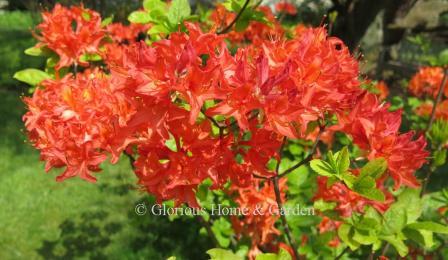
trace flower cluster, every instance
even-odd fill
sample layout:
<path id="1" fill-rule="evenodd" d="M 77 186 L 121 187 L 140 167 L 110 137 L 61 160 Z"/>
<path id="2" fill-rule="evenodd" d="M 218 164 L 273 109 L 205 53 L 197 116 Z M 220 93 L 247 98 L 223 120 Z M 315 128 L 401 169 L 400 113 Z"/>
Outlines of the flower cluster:
<path id="1" fill-rule="evenodd" d="M 52 12 L 42 12 L 43 22 L 37 26 L 40 34 L 37 38 L 40 42 L 37 46 L 46 46 L 57 54 L 60 59 L 55 69 L 59 69 L 74 64 L 80 64 L 87 65 L 80 59 L 83 54 L 97 53 L 99 45 L 105 35 L 105 31 L 101 26 L 101 17 L 97 12 L 81 7 L 76 6 L 69 8 L 64 7 L 57 3 Z"/>
<path id="2" fill-rule="evenodd" d="M 431 96 L 436 97 L 441 85 L 443 77 L 443 69 L 440 67 L 423 67 L 414 75 L 409 83 L 409 90 L 414 96 L 420 97 L 423 95 L 427 95 Z M 444 95 L 448 98 L 448 92 L 447 83 L 444 87 Z"/>
<path id="3" fill-rule="evenodd" d="M 297 28 L 294 39 L 285 39 L 283 30 L 266 7 L 259 8 L 273 25 L 253 21 L 246 31 L 239 33 L 217 34 L 215 29 L 229 23 L 235 18 L 220 4 L 211 19 L 216 23 L 209 31 L 203 31 L 198 24 L 186 22 L 182 24 L 188 32 L 179 31 L 172 33 L 166 38 L 150 44 L 135 39 L 149 26 L 113 24 L 103 28 L 98 13 L 81 7 L 65 8 L 57 4 L 53 11 L 43 13 L 44 20 L 38 27 L 41 33 L 39 46 L 45 46 L 60 56 L 56 70 L 78 64 L 90 67 L 80 72 L 41 82 L 32 97 L 24 99 L 28 109 L 24 119 L 32 143 L 39 150 L 48 170 L 52 168 L 66 168 L 58 180 L 76 176 L 95 182 L 92 172 L 100 171 L 100 165 L 109 156 L 114 164 L 124 152 L 136 159 L 133 165 L 140 187 L 156 197 L 158 202 L 173 200 L 179 205 L 185 203 L 193 207 L 200 207 L 195 194 L 199 185 L 207 179 L 212 181 L 211 189 L 227 189 L 239 207 L 271 206 L 277 204 L 271 179 L 280 172 L 267 166 L 271 160 L 281 161 L 284 139 L 317 139 L 317 126 L 331 119 L 338 121 L 327 128 L 322 136 L 329 144 L 335 132 L 345 132 L 363 151 L 366 159 L 385 158 L 388 164 L 388 175 L 377 181 L 377 187 L 385 190 L 384 183 L 389 176 L 394 180 L 396 189 L 403 185 L 414 187 L 420 185 L 413 174 L 426 160 L 425 141 L 423 137 L 413 138 L 413 132 L 400 134 L 401 112 L 389 112 L 387 105 L 360 86 L 358 63 L 340 39 L 328 36 L 325 28 Z M 317 198 L 337 203 L 336 209 L 345 217 L 355 212 L 362 212 L 365 205 L 371 205 L 383 212 L 393 199 L 389 196 L 385 203 L 375 202 L 364 198 L 341 183 L 328 185 L 326 177 L 319 177 Z M 269 215 L 259 216 L 250 215 L 233 221 L 237 236 L 251 236 L 253 253 L 260 247 L 269 247 L 279 232 L 275 226 L 278 216 Z M 100 55 L 103 63 L 99 66 L 80 60 L 81 55 L 92 53 Z M 227 48 L 226 39 L 238 42 L 249 40 L 254 44 L 238 48 L 234 54 Z M 281 179 L 279 188 L 284 201 L 287 188 L 285 179 Z M 287 5 L 280 10 L 292 13 Z M 112 41 L 102 41 L 108 36 Z M 378 86 L 385 93 L 385 86 Z"/>
<path id="4" fill-rule="evenodd" d="M 448 82 L 443 86 L 441 86 L 443 81 L 444 73 L 442 67 L 423 67 L 413 76 L 409 84 L 409 90 L 414 96 L 420 97 L 426 94 L 434 98 L 436 98 L 441 87 L 443 87 L 443 95 L 448 98 Z M 445 99 L 440 102 L 436 108 L 434 115 L 436 119 L 448 120 L 448 99 Z M 416 113 L 421 116 L 429 116 L 432 112 L 433 108 L 433 104 L 427 102 L 422 104 L 416 109 Z"/>

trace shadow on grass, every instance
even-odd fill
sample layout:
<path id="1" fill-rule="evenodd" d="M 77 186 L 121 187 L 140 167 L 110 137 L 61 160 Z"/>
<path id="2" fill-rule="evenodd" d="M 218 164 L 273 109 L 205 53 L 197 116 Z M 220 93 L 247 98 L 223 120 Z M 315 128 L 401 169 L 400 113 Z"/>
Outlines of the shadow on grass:
<path id="1" fill-rule="evenodd" d="M 100 259 L 106 259 L 112 257 L 108 253 L 107 248 L 117 242 L 113 240 L 125 227 L 133 232 L 124 232 L 127 236 L 127 245 L 121 245 L 130 250 L 131 254 L 125 255 L 129 259 L 139 258 L 150 259 L 166 259 L 171 256 L 175 256 L 179 259 L 207 259 L 205 252 L 214 246 L 206 236 L 198 234 L 201 227 L 199 223 L 192 218 L 179 218 L 171 221 L 165 216 L 159 216 L 149 215 L 139 216 L 133 211 L 128 213 L 126 222 L 122 222 L 111 220 L 108 212 L 101 210 L 96 210 L 98 211 L 82 213 L 79 218 L 73 219 L 67 219 L 59 225 L 60 235 L 58 240 L 44 240 L 41 247 L 36 250 L 39 255 L 46 259 L 74 259 L 79 258 Z M 136 204 L 143 202 L 140 199 Z"/>

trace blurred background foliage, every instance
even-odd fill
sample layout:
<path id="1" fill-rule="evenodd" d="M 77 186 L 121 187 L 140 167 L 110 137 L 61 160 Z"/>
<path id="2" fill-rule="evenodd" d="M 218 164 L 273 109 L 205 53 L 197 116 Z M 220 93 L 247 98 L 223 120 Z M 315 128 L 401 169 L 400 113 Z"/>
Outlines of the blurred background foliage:
<path id="1" fill-rule="evenodd" d="M 56 173 L 44 174 L 43 164 L 38 161 L 38 153 L 25 143 L 26 138 L 22 133 L 23 124 L 21 120 L 24 110 L 19 94 L 28 92 L 26 86 L 12 79 L 12 75 L 20 69 L 44 66 L 44 59 L 24 55 L 23 50 L 34 45 L 32 29 L 40 20 L 39 12 L 50 8 L 57 2 L 67 5 L 83 3 L 86 7 L 98 10 L 104 18 L 114 14 L 114 21 L 125 21 L 130 12 L 140 8 L 141 0 L 0 0 L 0 90 L 1 94 L 0 111 L 0 189 L 2 193 L 0 200 L 0 259 L 61 259 L 88 258 L 103 259 L 107 257 L 115 259 L 163 259 L 175 254 L 180 259 L 206 259 L 205 251 L 213 246 L 197 222 L 190 218 L 179 218 L 171 222 L 168 218 L 149 216 L 137 216 L 134 211 L 135 205 L 143 201 L 147 202 L 152 199 L 137 191 L 136 180 L 125 157 L 117 166 L 104 165 L 105 171 L 99 178 L 98 184 L 93 185 L 76 178 L 60 183 L 52 181 Z M 356 56 L 360 58 L 363 73 L 371 79 L 381 79 L 386 81 L 391 91 L 390 100 L 394 109 L 403 108 L 410 116 L 404 118 L 403 131 L 421 123 L 412 114 L 412 110 L 416 105 L 416 99 L 407 99 L 407 81 L 418 67 L 428 63 L 428 58 L 447 48 L 448 38 L 448 0 L 289 0 L 298 7 L 297 15 L 283 17 L 286 25 L 301 23 L 313 25 L 327 24 L 331 35 L 342 38 Z M 310 186 L 308 169 L 304 168 L 290 176 L 291 191 L 297 195 L 295 202 L 305 203 L 315 187 Z M 316 217 L 291 218 L 294 227 L 310 228 L 319 222 Z M 300 143 L 293 143 L 290 147 L 290 157 L 288 163 L 301 159 L 304 154 Z M 428 189 L 439 189 L 447 186 L 447 179 L 436 173 Z M 191 0 L 193 11 L 198 5 L 213 6 L 213 1 Z M 328 242 L 324 236 L 318 241 L 310 241 L 317 245 Z M 264 4 L 274 4 L 276 0 L 266 0 Z M 300 230 L 293 229 L 299 237 Z M 446 171 L 446 167 L 442 167 L 440 171 Z"/>

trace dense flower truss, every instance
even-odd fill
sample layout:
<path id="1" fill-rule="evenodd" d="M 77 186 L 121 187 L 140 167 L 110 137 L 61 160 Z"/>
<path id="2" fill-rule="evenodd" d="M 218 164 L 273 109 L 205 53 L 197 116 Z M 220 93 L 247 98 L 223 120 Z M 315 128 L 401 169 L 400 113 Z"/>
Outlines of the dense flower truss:
<path id="1" fill-rule="evenodd" d="M 101 27 L 101 17 L 97 12 L 81 7 L 76 7 L 66 8 L 57 3 L 51 12 L 42 12 L 43 22 L 37 26 L 40 33 L 37 37 L 40 42 L 37 46 L 45 46 L 57 53 L 60 59 L 55 69 L 69 66 L 75 63 L 84 64 L 79 58 L 84 54 L 97 53 L 99 45 L 105 34 L 104 30 Z"/>
<path id="2" fill-rule="evenodd" d="M 448 99 L 446 99 L 439 103 L 436 108 L 435 114 L 435 118 L 443 120 L 448 121 Z M 416 109 L 416 113 L 421 116 L 430 116 L 433 109 L 433 104 L 431 103 L 425 103 L 421 105 Z"/>
<path id="3" fill-rule="evenodd" d="M 113 40 L 114 41 L 120 43 L 126 43 L 135 42 L 138 38 L 139 34 L 144 33 L 148 30 L 149 26 L 141 24 L 135 24 L 133 23 L 127 26 L 124 25 L 120 23 L 115 23 L 108 25 L 106 29 L 109 34 Z"/>
<path id="4" fill-rule="evenodd" d="M 264 209 L 277 206 L 272 180 L 278 172 L 267 166 L 273 161 L 281 162 L 281 148 L 287 138 L 314 140 L 320 137 L 330 146 L 335 132 L 345 132 L 363 152 L 366 159 L 385 158 L 388 166 L 387 174 L 378 180 L 376 187 L 386 192 L 386 202 L 374 202 L 351 190 L 343 182 L 328 186 L 326 177 L 319 177 L 316 198 L 337 203 L 336 210 L 344 217 L 349 217 L 354 212 L 362 212 L 365 205 L 371 205 L 381 212 L 387 209 L 393 199 L 383 183 L 390 177 L 395 181 L 395 189 L 404 186 L 417 187 L 419 183 L 413 174 L 426 162 L 425 139 L 421 136 L 415 139 L 413 133 L 400 133 L 401 111 L 389 112 L 389 105 L 380 102 L 378 97 L 360 86 L 358 63 L 340 39 L 328 36 L 325 28 L 296 27 L 293 39 L 286 39 L 282 28 L 275 20 L 269 9 L 261 8 L 272 25 L 253 21 L 245 32 L 237 33 L 217 34 L 215 30 L 229 24 L 235 17 L 219 5 L 212 17 L 216 24 L 208 31 L 201 30 L 199 24 L 185 22 L 182 26 L 188 32 L 178 31 L 161 40 L 150 43 L 136 41 L 137 35 L 149 26 L 112 24 L 102 29 L 99 14 L 81 7 L 66 8 L 58 5 L 51 12 L 44 12 L 44 22 L 38 26 L 41 34 L 38 46 L 45 45 L 59 55 L 60 60 L 55 70 L 78 63 L 82 54 L 95 53 L 102 57 L 101 65 L 84 63 L 88 68 L 74 75 L 70 74 L 41 82 L 32 97 L 24 98 L 28 111 L 23 118 L 32 144 L 40 150 L 42 159 L 46 161 L 46 169 L 65 167 L 58 180 L 76 176 L 91 181 L 95 180 L 91 173 L 100 170 L 99 165 L 109 156 L 114 164 L 124 150 L 136 159 L 133 165 L 140 186 L 159 201 L 174 200 L 177 205 L 201 206 L 196 197 L 198 186 L 208 179 L 212 181 L 211 189 L 226 189 L 241 208 L 253 208 L 260 204 Z M 275 225 L 279 215 L 272 214 L 260 216 L 250 215 L 232 220 L 237 235 L 251 237 L 253 256 L 262 248 L 277 246 L 273 239 L 280 234 Z M 418 87 L 415 93 L 426 93 L 428 84 L 423 72 L 413 85 Z M 232 53 L 226 43 L 230 39 L 235 42 L 252 41 Z M 287 187 L 284 179 L 280 179 L 281 200 L 285 200 Z M 379 84 L 380 100 L 385 97 L 387 88 Z M 321 136 L 316 125 L 326 129 Z M 431 95 L 438 81 L 431 83 Z M 111 36 L 108 41 L 100 41 L 107 35 Z M 331 120 L 336 122 L 330 126 L 324 126 Z"/>
<path id="5" fill-rule="evenodd" d="M 232 216 L 232 223 L 237 236 L 245 236 L 251 238 L 252 245 L 249 254 L 249 258 L 255 258 L 256 255 L 262 252 L 260 248 L 266 249 L 275 246 L 273 243 L 276 237 L 280 235 L 280 231 L 275 227 L 275 223 L 279 217 L 279 212 L 275 197 L 273 183 L 262 183 L 258 180 L 255 180 L 252 185 L 242 188 L 236 187 L 232 188 L 232 192 L 235 196 L 235 202 L 242 208 L 247 210 L 248 214 L 243 217 L 242 219 L 236 216 Z M 285 198 L 286 182 L 286 178 L 280 181 L 279 187 L 281 192 L 282 200 Z"/>
<path id="6" fill-rule="evenodd" d="M 398 133 L 401 122 L 401 111 L 388 112 L 388 105 L 384 103 L 379 103 L 376 97 L 372 94 L 366 93 L 357 104 L 347 117 L 340 117 L 341 126 L 345 123 L 344 131 L 352 136 L 354 143 L 367 152 L 368 159 L 372 159 L 382 157 L 386 159 L 388 163 L 389 172 L 395 183 L 395 189 L 403 185 L 414 187 L 420 186 L 414 174 L 425 162 L 429 154 L 426 150 L 425 152 L 426 142 L 422 135 L 413 141 L 413 132 L 402 134 Z"/>
<path id="7" fill-rule="evenodd" d="M 441 85 L 443 77 L 443 69 L 440 67 L 422 67 L 412 78 L 409 84 L 409 91 L 416 96 L 420 97 L 425 94 L 431 96 L 436 97 Z M 444 87 L 444 95 L 448 98 L 448 82 Z"/>
<path id="8" fill-rule="evenodd" d="M 282 1 L 278 3 L 275 6 L 276 11 L 280 13 L 283 12 L 284 12 L 290 15 L 296 15 L 297 13 L 297 9 L 294 4 L 289 3 L 286 1 Z"/>
<path id="9" fill-rule="evenodd" d="M 100 171 L 99 166 L 106 158 L 107 153 L 112 154 L 112 161 L 117 161 L 119 152 L 125 148 L 124 144 L 126 139 L 129 138 L 126 126 L 135 112 L 134 102 L 122 93 L 116 91 L 110 83 L 108 76 L 98 70 L 84 72 L 77 75 L 76 79 L 70 74 L 59 80 L 46 80 L 36 90 L 32 97 L 24 99 L 29 111 L 25 114 L 24 119 L 31 141 L 35 147 L 41 150 L 42 159 L 46 161 L 46 170 L 56 167 L 66 167 L 65 172 L 56 179 L 60 181 L 77 175 L 89 181 L 96 181 L 91 172 Z"/>

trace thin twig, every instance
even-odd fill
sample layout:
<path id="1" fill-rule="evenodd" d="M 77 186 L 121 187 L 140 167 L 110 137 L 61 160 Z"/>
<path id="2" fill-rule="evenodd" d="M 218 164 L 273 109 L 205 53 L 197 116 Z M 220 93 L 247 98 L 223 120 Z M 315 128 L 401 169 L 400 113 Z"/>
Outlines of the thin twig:
<path id="1" fill-rule="evenodd" d="M 381 256 L 385 256 L 385 255 L 387 252 L 390 246 L 390 243 L 386 243 L 386 244 L 381 253 Z"/>
<path id="2" fill-rule="evenodd" d="M 276 175 L 275 175 L 268 177 L 255 174 L 252 174 L 253 177 L 260 179 L 270 180 L 276 178 L 280 178 L 285 176 L 289 174 L 298 168 L 312 160 L 314 154 L 316 150 L 322 134 L 325 130 L 325 126 L 320 126 L 320 129 L 315 141 L 308 156 L 301 161 L 296 164 L 283 172 L 283 173 Z"/>
<path id="3" fill-rule="evenodd" d="M 210 222 L 205 220 L 202 215 L 198 215 L 197 218 L 198 220 L 201 224 L 206 230 L 208 235 L 212 240 L 215 246 L 217 247 L 221 247 L 217 239 L 212 230 Z"/>
<path id="4" fill-rule="evenodd" d="M 437 105 L 439 104 L 443 95 L 444 89 L 447 82 L 448 76 L 448 68 L 445 68 L 444 71 L 444 75 L 440 85 L 438 93 L 433 106 L 430 118 L 430 120 L 426 129 L 426 132 L 430 131 L 431 128 L 433 123 L 434 123 L 436 112 Z"/>
<path id="5" fill-rule="evenodd" d="M 425 132 L 429 132 L 435 120 L 437 106 L 440 102 L 443 95 L 444 89 L 448 79 L 448 68 L 444 68 L 444 74 L 437 95 L 436 99 L 435 99 L 430 118 L 428 125 L 425 131 Z M 422 190 L 421 189 L 420 197 L 422 197 L 426 192 L 429 181 L 432 175 L 433 171 L 430 166 L 430 168 L 427 173 L 426 177 L 423 181 Z"/>
<path id="6" fill-rule="evenodd" d="M 426 194 L 427 187 L 430 179 L 432 175 L 433 171 L 432 169 L 429 169 L 427 173 L 426 177 L 423 181 L 423 185 L 421 186 L 423 186 L 421 191 L 420 196 L 421 197 Z"/>
<path id="7" fill-rule="evenodd" d="M 276 171 L 277 175 L 272 180 L 274 188 L 276 200 L 280 217 L 283 227 L 289 243 L 292 248 L 295 258 L 296 259 L 300 259 L 300 257 L 297 251 L 298 247 L 294 238 L 291 232 L 285 216 L 286 215 L 281 212 L 283 211 L 283 207 L 280 190 L 279 185 L 279 177 L 278 173 L 282 158 L 281 154 L 284 147 L 288 138 L 284 137 L 281 146 L 279 150 L 279 153 L 280 157 L 276 167 Z"/>
<path id="8" fill-rule="evenodd" d="M 322 134 L 324 132 L 325 128 L 325 126 L 319 126 L 319 132 L 314 143 L 310 152 L 308 156 L 304 159 L 298 163 L 277 176 L 279 178 L 280 178 L 292 172 L 296 169 L 312 160 L 314 154 L 316 150 Z"/>
<path id="9" fill-rule="evenodd" d="M 239 12 L 232 22 L 226 27 L 222 30 L 216 33 L 219 34 L 224 34 L 228 32 L 238 20 L 240 18 L 244 11 L 247 7 L 250 1 L 251 0 L 246 0 L 242 8 L 241 8 Z"/>
<path id="10" fill-rule="evenodd" d="M 214 125 L 220 129 L 223 127 L 223 126 L 219 124 L 220 123 L 213 118 L 214 117 L 209 116 L 204 112 L 207 112 L 203 109 L 201 109 L 201 111 L 206 118 L 211 121 Z"/>
<path id="11" fill-rule="evenodd" d="M 346 255 L 344 254 L 348 251 L 349 247 L 346 247 L 340 254 L 336 256 L 335 260 L 337 260 L 341 259 L 343 255 Z"/>

